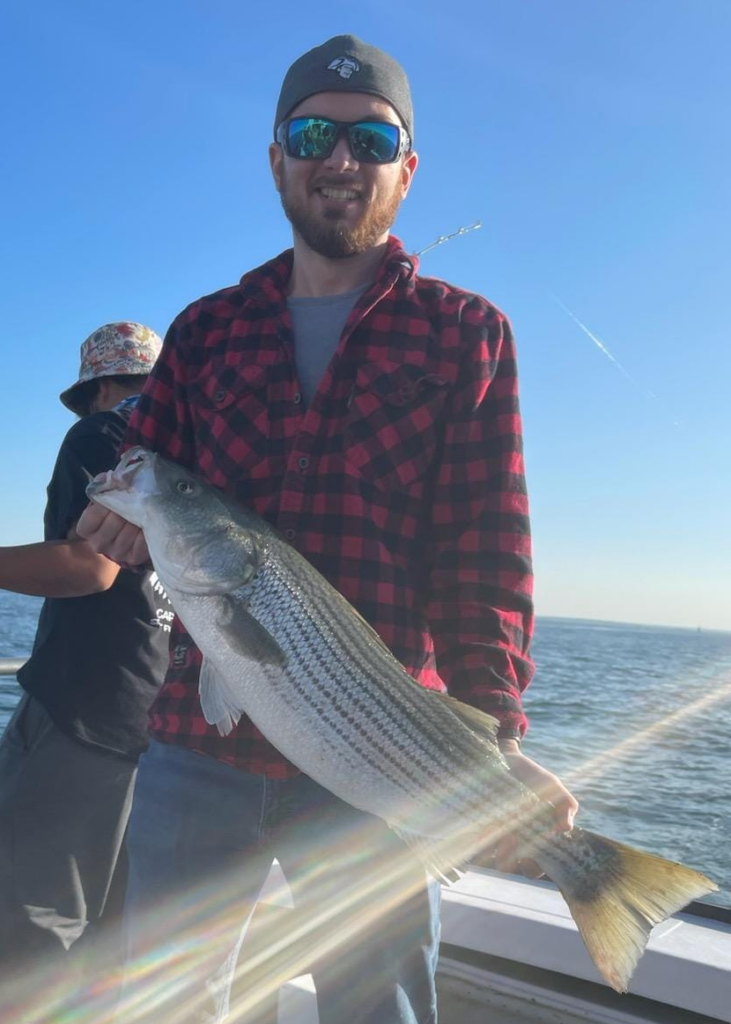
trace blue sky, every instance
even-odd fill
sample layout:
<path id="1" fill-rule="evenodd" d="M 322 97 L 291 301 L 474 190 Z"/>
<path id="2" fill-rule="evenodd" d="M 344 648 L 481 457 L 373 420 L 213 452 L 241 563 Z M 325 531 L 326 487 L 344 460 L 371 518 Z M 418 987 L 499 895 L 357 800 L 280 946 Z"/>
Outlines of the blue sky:
<path id="1" fill-rule="evenodd" d="M 334 34 L 352 32 L 388 50 L 404 64 L 411 79 L 420 167 L 396 230 L 412 251 L 479 218 L 484 226 L 423 256 L 423 270 L 486 295 L 509 314 L 517 335 L 534 532 L 538 613 L 731 630 L 729 325 L 730 213 L 731 4 L 723 0 L 505 0 L 501 2 L 382 2 L 257 5 L 226 0 L 102 4 L 85 0 L 6 2 L 0 69 L 4 134 L 2 239 L 3 499 L 0 509 L 0 545 L 39 540 L 45 489 L 59 441 L 73 421 L 57 394 L 77 378 L 79 344 L 97 325 L 116 319 L 141 320 L 161 332 L 192 298 L 227 284 L 289 244 L 289 231 L 270 180 L 266 152 L 281 75 L 296 56 Z M 586 331 L 602 341 L 624 372 L 604 353 Z"/>

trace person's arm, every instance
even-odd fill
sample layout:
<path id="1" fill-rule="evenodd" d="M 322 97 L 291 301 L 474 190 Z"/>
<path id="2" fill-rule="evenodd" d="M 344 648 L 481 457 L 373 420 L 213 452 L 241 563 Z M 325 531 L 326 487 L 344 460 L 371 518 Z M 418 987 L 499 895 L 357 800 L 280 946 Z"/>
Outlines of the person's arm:
<path id="1" fill-rule="evenodd" d="M 514 343 L 508 320 L 477 297 L 467 301 L 459 316 L 463 359 L 460 376 L 453 393 L 432 506 L 430 597 L 427 615 L 433 637 L 438 669 L 451 695 L 494 716 L 500 722 L 499 743 L 514 774 L 554 805 L 556 829 L 570 829 L 579 805 L 558 778 L 521 753 L 519 743 L 528 726 L 520 697 L 532 678 L 533 666 L 529 653 L 533 622 L 531 547 L 523 458 Z M 496 865 L 507 871 L 515 864 L 515 842 L 507 835 L 495 845 Z"/>
<path id="2" fill-rule="evenodd" d="M 44 518 L 44 542 L 0 547 L 0 587 L 19 593 L 50 598 L 74 598 L 106 591 L 115 583 L 120 567 L 93 550 L 76 532 L 76 522 L 86 503 L 86 484 L 89 477 L 113 466 L 122 425 L 111 416 L 83 418 L 68 431 L 60 447 L 47 491 L 47 502 Z"/>
<path id="3" fill-rule="evenodd" d="M 24 545 L 0 547 L 0 588 L 27 595 L 54 598 L 65 598 L 83 596 L 108 590 L 114 582 L 119 571 L 119 566 L 102 555 L 97 553 L 81 538 L 70 538 L 66 540 L 36 542 Z"/>
<path id="4" fill-rule="evenodd" d="M 430 562 L 430 592 L 427 616 L 434 642 L 438 669 L 451 695 L 494 716 L 500 723 L 499 737 L 520 739 L 528 728 L 520 697 L 534 675 L 529 650 L 533 627 L 531 543 L 523 458 L 514 344 L 509 323 L 500 313 L 477 296 L 466 299 L 459 313 L 461 367 L 445 418 L 442 446 L 431 507 Z"/>

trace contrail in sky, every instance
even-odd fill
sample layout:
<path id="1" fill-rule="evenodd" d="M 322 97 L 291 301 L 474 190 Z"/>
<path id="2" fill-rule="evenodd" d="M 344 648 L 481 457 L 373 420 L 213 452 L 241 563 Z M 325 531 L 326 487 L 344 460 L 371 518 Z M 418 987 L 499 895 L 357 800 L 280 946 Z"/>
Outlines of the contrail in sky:
<path id="1" fill-rule="evenodd" d="M 641 384 L 633 378 L 609 349 L 604 342 L 583 323 L 555 294 L 549 291 L 552 298 L 576 324 L 603 354 L 629 382 L 647 397 L 659 403 L 659 397 L 652 391 Z M 680 422 L 673 417 L 674 426 L 680 426 Z"/>

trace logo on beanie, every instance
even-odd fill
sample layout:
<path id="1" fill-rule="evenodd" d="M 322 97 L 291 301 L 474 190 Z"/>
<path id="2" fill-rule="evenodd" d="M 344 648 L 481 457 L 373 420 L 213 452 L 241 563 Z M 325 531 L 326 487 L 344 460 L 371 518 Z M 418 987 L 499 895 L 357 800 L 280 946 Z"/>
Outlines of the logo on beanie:
<path id="1" fill-rule="evenodd" d="M 350 79 L 353 73 L 360 71 L 360 65 L 354 58 L 346 57 L 335 58 L 329 65 L 327 69 L 336 71 L 343 79 Z"/>

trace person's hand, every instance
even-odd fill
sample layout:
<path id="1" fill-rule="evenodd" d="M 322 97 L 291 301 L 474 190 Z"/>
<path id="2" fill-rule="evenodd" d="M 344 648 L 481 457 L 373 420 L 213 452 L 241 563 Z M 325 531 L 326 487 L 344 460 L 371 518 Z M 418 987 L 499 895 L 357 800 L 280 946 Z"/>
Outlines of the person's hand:
<path id="1" fill-rule="evenodd" d="M 517 740 L 500 740 L 500 747 L 513 775 L 524 785 L 553 806 L 553 818 L 556 832 L 570 831 L 579 808 L 578 802 L 562 783 L 558 777 L 521 753 Z M 518 836 L 508 830 L 501 830 L 502 834 L 492 843 L 488 844 L 475 862 L 486 864 L 502 872 L 523 874 L 528 877 L 541 877 L 542 871 L 534 861 L 520 857 Z"/>
<path id="2" fill-rule="evenodd" d="M 118 515 L 93 502 L 86 507 L 76 526 L 76 533 L 88 542 L 95 551 L 124 566 L 140 566 L 149 562 L 149 554 L 142 530 Z"/>

